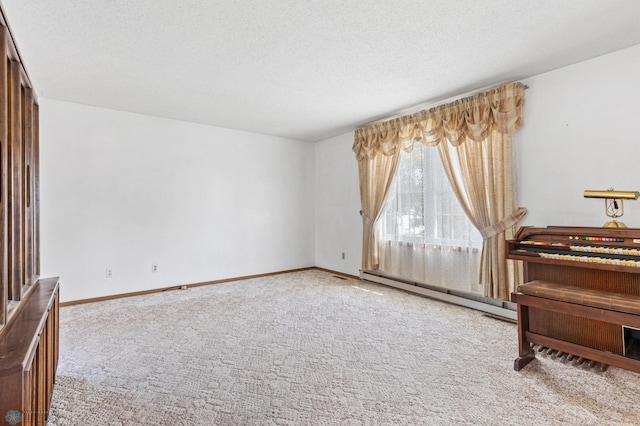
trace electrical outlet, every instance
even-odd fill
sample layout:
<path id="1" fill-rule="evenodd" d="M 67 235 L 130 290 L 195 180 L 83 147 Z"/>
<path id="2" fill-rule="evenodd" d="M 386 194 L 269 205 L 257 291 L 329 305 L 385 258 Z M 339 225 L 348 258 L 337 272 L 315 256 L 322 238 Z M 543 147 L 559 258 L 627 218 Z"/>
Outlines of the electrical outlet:
<path id="1" fill-rule="evenodd" d="M 152 268 L 151 269 L 152 273 L 154 273 L 158 272 L 158 265 L 156 264 L 152 264 Z"/>
<path id="2" fill-rule="evenodd" d="M 111 268 L 107 268 L 105 274 L 106 278 L 112 278 L 113 276 L 113 272 Z"/>
<path id="3" fill-rule="evenodd" d="M 345 260 L 345 252 L 342 252 L 341 256 L 342 260 Z"/>

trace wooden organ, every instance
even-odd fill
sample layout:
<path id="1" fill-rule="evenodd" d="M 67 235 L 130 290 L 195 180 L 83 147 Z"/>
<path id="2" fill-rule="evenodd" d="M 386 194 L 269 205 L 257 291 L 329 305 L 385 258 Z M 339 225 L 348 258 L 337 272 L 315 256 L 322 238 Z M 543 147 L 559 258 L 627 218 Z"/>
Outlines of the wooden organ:
<path id="1" fill-rule="evenodd" d="M 0 425 L 45 425 L 48 417 L 58 358 L 58 325 L 59 287 L 57 278 L 40 279 L 39 174 L 39 109 L 35 91 L 22 61 L 13 36 L 8 26 L 4 8 L 0 5 L 0 378 Z"/>
<path id="2" fill-rule="evenodd" d="M 552 227 L 544 228 L 524 227 L 506 244 L 507 258 L 524 261 L 524 282 L 510 297 L 517 304 L 518 322 L 519 355 L 514 364 L 515 370 L 520 370 L 534 358 L 536 349 L 560 357 L 566 354 L 568 361 L 582 362 L 588 361 L 590 366 L 600 363 L 603 370 L 612 365 L 640 373 L 640 229 L 622 228 Z"/>

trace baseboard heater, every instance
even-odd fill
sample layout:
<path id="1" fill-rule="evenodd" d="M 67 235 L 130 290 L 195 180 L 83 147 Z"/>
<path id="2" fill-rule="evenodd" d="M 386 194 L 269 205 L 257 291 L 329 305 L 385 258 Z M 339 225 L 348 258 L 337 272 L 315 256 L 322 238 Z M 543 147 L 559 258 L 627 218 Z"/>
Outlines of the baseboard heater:
<path id="1" fill-rule="evenodd" d="M 388 276 L 376 272 L 360 270 L 360 278 L 364 280 L 400 289 L 450 303 L 470 308 L 496 316 L 511 320 L 517 320 L 517 316 L 515 304 L 505 301 L 501 301 L 468 293 L 441 288 Z"/>

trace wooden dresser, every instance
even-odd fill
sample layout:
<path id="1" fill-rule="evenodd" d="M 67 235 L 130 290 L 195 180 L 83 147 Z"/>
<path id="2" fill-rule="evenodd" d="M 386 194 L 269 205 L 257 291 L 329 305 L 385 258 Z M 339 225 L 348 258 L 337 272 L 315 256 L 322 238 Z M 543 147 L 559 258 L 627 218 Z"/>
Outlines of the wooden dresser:
<path id="1" fill-rule="evenodd" d="M 4 9 L 0 3 L 0 91 L 0 425 L 43 425 L 48 417 L 58 358 L 58 324 L 59 286 L 57 278 L 40 279 L 40 241 L 39 198 L 40 184 L 39 161 L 39 108 L 36 94 L 11 31 Z"/>

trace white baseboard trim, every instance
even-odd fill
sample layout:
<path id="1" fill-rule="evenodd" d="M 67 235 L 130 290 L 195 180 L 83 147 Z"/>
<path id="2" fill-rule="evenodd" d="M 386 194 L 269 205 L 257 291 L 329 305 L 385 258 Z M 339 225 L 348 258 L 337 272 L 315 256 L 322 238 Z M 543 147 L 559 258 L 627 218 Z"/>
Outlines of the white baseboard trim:
<path id="1" fill-rule="evenodd" d="M 452 294 L 444 290 L 442 291 L 434 290 L 415 283 L 401 281 L 397 279 L 366 271 L 360 270 L 360 278 L 364 280 L 396 288 L 446 302 L 466 307 L 511 320 L 517 320 L 517 314 L 515 310 L 507 307 L 513 305 L 509 302 L 494 301 L 487 303 Z"/>

